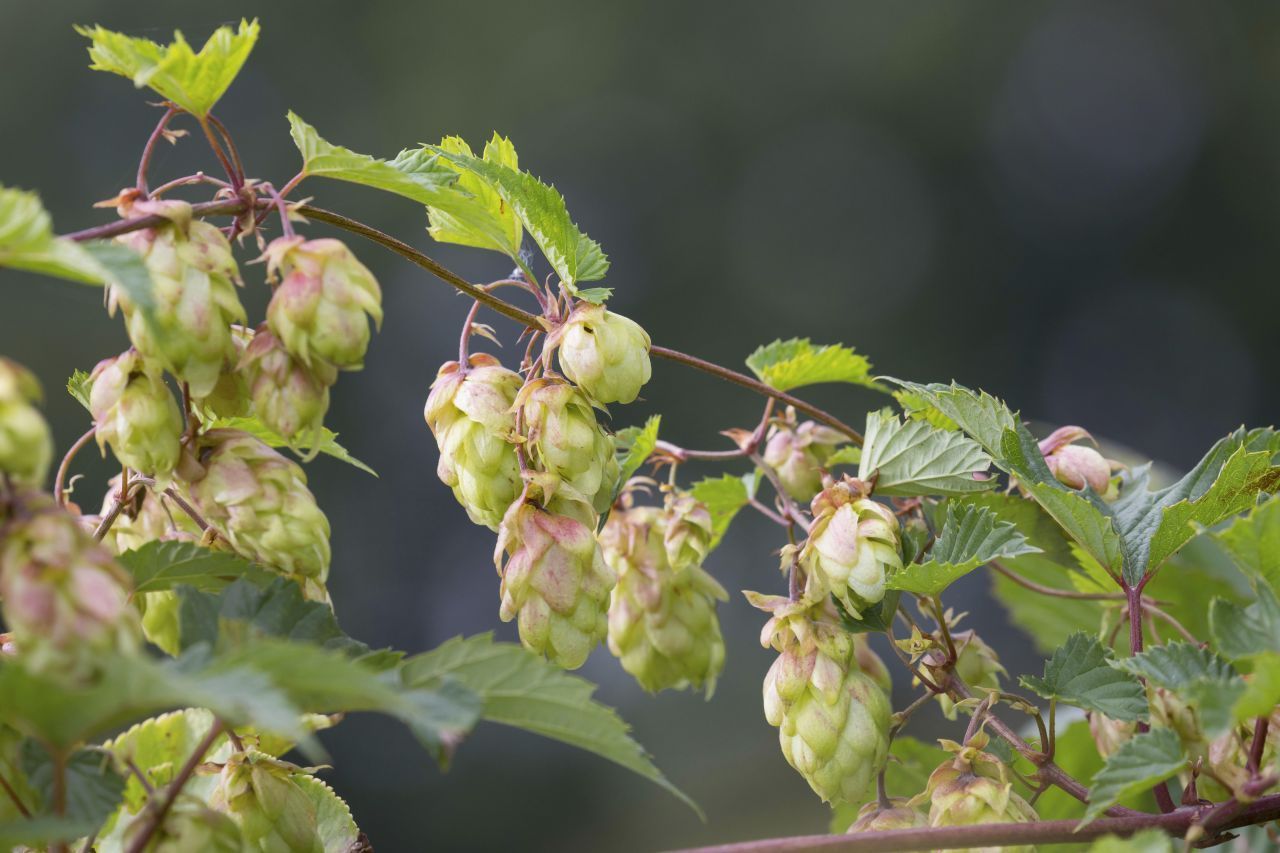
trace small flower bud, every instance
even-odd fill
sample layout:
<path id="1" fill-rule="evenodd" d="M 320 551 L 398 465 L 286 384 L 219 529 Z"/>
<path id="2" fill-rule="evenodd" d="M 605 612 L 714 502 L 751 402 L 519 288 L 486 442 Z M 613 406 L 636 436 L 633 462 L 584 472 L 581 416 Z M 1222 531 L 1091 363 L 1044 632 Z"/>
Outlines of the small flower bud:
<path id="1" fill-rule="evenodd" d="M 0 470 L 18 485 L 37 485 L 43 482 L 53 455 L 53 443 L 51 433 L 47 423 L 36 407 L 42 397 L 39 383 L 27 369 L 8 359 L 0 357 Z"/>
<path id="2" fill-rule="evenodd" d="M 1088 487 L 1101 496 L 1108 498 L 1114 497 L 1111 482 L 1112 472 L 1122 466 L 1105 458 L 1095 448 L 1073 443 L 1082 440 L 1093 440 L 1088 432 L 1078 426 L 1068 426 L 1057 429 L 1038 444 L 1049 469 L 1059 481 L 1073 489 L 1081 490 Z"/>
<path id="3" fill-rule="evenodd" d="M 771 426 L 763 456 L 764 462 L 776 471 L 784 488 L 793 499 L 804 502 L 811 501 L 822 489 L 822 469 L 838 445 L 847 442 L 847 438 L 834 430 L 808 420 L 796 426 L 795 411 L 789 408 L 786 417 Z"/>
<path id="4" fill-rule="evenodd" d="M 337 380 L 337 370 L 333 366 L 318 360 L 309 365 L 294 357 L 264 323 L 256 331 L 238 364 L 247 381 L 253 404 L 253 412 L 266 426 L 294 445 L 318 447 L 324 418 L 329 406 L 329 388 Z"/>
<path id="5" fill-rule="evenodd" d="M 929 806 L 929 827 L 962 826 L 991 823 L 1028 822 L 1039 820 L 1035 809 L 1014 790 L 1009 770 L 998 758 L 982 750 L 989 741 L 985 733 L 977 732 L 965 746 L 951 742 L 944 742 L 944 747 L 955 753 L 956 758 L 942 764 L 931 774 L 926 790 L 911 800 L 912 806 Z M 1033 847 L 1020 846 L 1002 848 L 1020 853 L 1033 853 Z"/>
<path id="6" fill-rule="evenodd" d="M 848 834 L 915 828 L 928 826 L 927 816 L 920 810 L 911 806 L 907 798 L 892 798 L 888 808 L 884 808 L 874 799 L 861 808 L 855 821 L 847 830 Z"/>
<path id="7" fill-rule="evenodd" d="M 649 381 L 651 374 L 649 354 L 650 338 L 643 328 L 630 319 L 607 310 L 604 306 L 582 302 L 572 311 L 565 324 L 555 335 L 553 345 L 558 345 L 559 361 L 564 374 L 601 405 L 616 402 L 626 404 L 635 400 L 642 386 Z"/>
<path id="8" fill-rule="evenodd" d="M 90 409 L 96 424 L 96 439 L 101 450 L 109 443 L 120 463 L 140 473 L 153 476 L 162 481 L 167 479 L 178 462 L 183 425 L 182 416 L 172 393 L 158 373 L 149 371 L 135 350 L 130 350 L 117 357 L 100 362 L 91 373 Z"/>
<path id="9" fill-rule="evenodd" d="M 806 573 L 805 597 L 811 602 L 831 593 L 853 614 L 860 614 L 863 609 L 884 599 L 887 574 L 902 568 L 899 522 L 889 507 L 859 495 L 847 479 L 827 488 L 816 497 L 812 504 L 814 519 L 808 538 L 799 554 L 800 563 Z"/>

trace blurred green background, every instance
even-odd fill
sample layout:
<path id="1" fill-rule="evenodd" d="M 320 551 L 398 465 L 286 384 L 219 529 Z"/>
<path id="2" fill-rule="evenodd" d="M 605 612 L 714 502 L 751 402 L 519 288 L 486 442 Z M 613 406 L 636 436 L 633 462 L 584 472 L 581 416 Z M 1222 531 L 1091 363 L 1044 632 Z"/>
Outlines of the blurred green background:
<path id="1" fill-rule="evenodd" d="M 179 27 L 198 45 L 216 25 L 258 14 L 264 36 L 218 111 L 238 140 L 251 173 L 281 183 L 298 169 L 283 114 L 293 108 L 332 141 L 380 156 L 454 132 L 479 143 L 495 128 L 515 138 L 523 165 L 561 188 L 576 219 L 612 256 L 613 307 L 643 323 L 656 341 L 734 366 L 757 344 L 795 335 L 854 344 L 889 375 L 981 385 L 1044 423 L 1072 422 L 1181 467 L 1233 426 L 1277 421 L 1280 241 L 1280 8 L 1262 3 L 672 3 L 108 2 L 0 3 L 0 183 L 39 189 L 63 232 L 109 219 L 88 205 L 132 183 L 138 153 L 158 114 L 124 79 L 92 73 L 73 23 L 96 23 L 163 40 Z M 706 825 L 666 793 L 601 760 L 525 734 L 482 725 L 443 775 L 395 723 L 356 717 L 326 737 L 337 766 L 325 776 L 344 795 L 379 850 L 638 850 L 823 830 L 829 813 L 784 762 L 760 709 L 759 684 L 772 656 L 756 644 L 762 618 L 737 596 L 720 610 L 731 653 L 714 701 L 683 694 L 648 697 L 600 650 L 584 668 L 675 782 L 706 807 Z M 331 588 L 344 626 L 366 641 L 420 652 L 457 633 L 516 634 L 498 621 L 491 534 L 473 527 L 435 478 L 436 450 L 420 411 L 437 366 L 454 354 L 465 303 L 412 265 L 352 237 L 352 246 L 382 280 L 388 317 L 362 373 L 342 377 L 329 422 L 382 479 L 321 459 L 310 467 L 312 483 L 334 526 Z M 125 347 L 120 321 L 105 318 L 99 291 L 0 270 L 0 351 L 33 367 L 50 391 L 48 409 L 63 447 L 86 428 L 85 413 L 59 390 L 67 375 Z M 661 361 L 641 403 L 615 411 L 619 427 L 662 411 L 666 436 L 689 446 L 715 446 L 719 428 L 755 423 L 758 399 Z M 431 244 L 413 203 L 358 188 L 312 180 L 301 192 L 412 242 L 478 282 L 507 273 L 499 256 Z M 753 518 L 743 520 L 707 566 L 730 588 L 778 591 L 776 532 Z M 1040 664 L 987 598 L 987 578 L 975 573 L 948 596 L 1021 673 Z M 197 140 L 160 148 L 152 180 L 213 167 Z M 881 401 L 869 392 L 826 386 L 810 395 L 854 424 Z M 89 459 L 77 497 L 95 509 L 107 468 Z M 260 267 L 247 267 L 250 311 L 261 317 Z"/>

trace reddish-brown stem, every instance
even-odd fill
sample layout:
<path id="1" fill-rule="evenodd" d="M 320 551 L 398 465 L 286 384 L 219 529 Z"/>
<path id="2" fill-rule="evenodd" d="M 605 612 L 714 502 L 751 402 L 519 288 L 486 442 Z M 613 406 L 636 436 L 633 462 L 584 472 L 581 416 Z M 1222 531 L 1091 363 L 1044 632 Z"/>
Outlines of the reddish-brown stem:
<path id="1" fill-rule="evenodd" d="M 244 184 L 246 175 L 238 150 L 233 139 L 222 122 L 210 112 L 208 118 L 226 147 L 238 177 L 237 187 Z"/>
<path id="2" fill-rule="evenodd" d="M 31 816 L 29 811 L 23 803 L 15 790 L 4 775 L 0 772 L 0 788 L 2 788 L 14 806 L 21 815 L 28 818 Z"/>
<path id="3" fill-rule="evenodd" d="M 1144 644 L 1143 625 L 1145 604 L 1142 594 L 1143 583 L 1133 586 L 1124 586 L 1127 599 L 1127 614 L 1129 623 L 1130 653 L 1136 655 L 1142 653 Z M 1166 782 L 1161 781 L 1153 787 L 1153 794 L 1162 812 L 1167 813 L 1171 812 L 1176 808 Z M 1139 722 L 1136 730 L 1140 733 L 1148 731 L 1149 727 L 1146 723 Z"/>
<path id="4" fill-rule="evenodd" d="M 462 327 L 459 343 L 459 352 L 458 363 L 460 372 L 465 373 L 469 368 L 469 343 L 472 331 L 472 326 L 481 304 L 477 301 L 473 303 L 467 314 Z"/>
<path id="5" fill-rule="evenodd" d="M 136 182 L 136 189 L 145 198 L 148 194 L 146 175 L 156 146 L 167 125 L 177 113 L 176 109 L 169 104 L 146 143 L 141 156 L 138 168 Z"/>
<path id="6" fill-rule="evenodd" d="M 166 488 L 164 494 L 176 503 L 192 520 L 199 527 L 201 531 L 206 531 L 210 528 L 209 524 L 196 509 L 178 494 L 174 488 Z"/>
<path id="7" fill-rule="evenodd" d="M 128 482 L 127 469 L 122 477 L 121 488 L 113 498 L 105 515 L 103 516 L 93 534 L 95 540 L 101 541 L 114 523 L 124 508 L 132 498 L 134 489 L 144 487 L 142 481 Z"/>
<path id="8" fill-rule="evenodd" d="M 200 125 L 210 146 L 223 168 L 234 190 L 238 192 L 242 184 L 238 173 L 228 158 L 221 145 L 209 121 L 205 118 L 197 118 Z M 245 208 L 242 201 L 241 210 Z"/>
<path id="9" fill-rule="evenodd" d="M 781 526 L 788 527 L 794 524 L 753 497 L 749 497 L 747 502 L 750 506 L 775 523 Z"/>
<path id="10" fill-rule="evenodd" d="M 1080 600 L 1109 601 L 1125 601 L 1127 596 L 1123 593 L 1089 593 L 1053 588 L 1036 583 L 1007 568 L 998 561 L 991 561 L 990 567 L 1017 584 L 1040 594 L 1048 596 Z"/>
<path id="11" fill-rule="evenodd" d="M 55 476 L 54 495 L 56 503 L 60 505 L 64 503 L 65 485 L 66 477 L 71 463 L 75 457 L 93 437 L 96 431 L 96 426 L 93 426 L 72 445 L 62 460 Z"/>
<path id="12" fill-rule="evenodd" d="M 1259 716 L 1256 721 L 1247 761 L 1246 768 L 1252 778 L 1256 778 L 1260 771 L 1262 756 L 1266 746 L 1269 724 L 1269 718 L 1265 716 Z"/>
<path id="13" fill-rule="evenodd" d="M 219 737 L 223 734 L 225 726 L 220 719 L 215 719 L 209 731 L 192 753 L 167 787 L 163 800 L 151 811 L 143 828 L 133 839 L 127 849 L 127 853 L 142 853 L 159 827 L 182 789 Z"/>

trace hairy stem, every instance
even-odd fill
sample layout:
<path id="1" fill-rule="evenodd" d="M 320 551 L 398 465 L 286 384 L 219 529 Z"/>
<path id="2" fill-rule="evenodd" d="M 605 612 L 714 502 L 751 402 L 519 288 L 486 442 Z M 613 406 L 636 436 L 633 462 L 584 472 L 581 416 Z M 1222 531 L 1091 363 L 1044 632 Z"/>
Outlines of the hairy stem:
<path id="1" fill-rule="evenodd" d="M 140 853 L 145 849 L 164 819 L 180 792 L 216 741 L 224 733 L 225 725 L 220 719 L 215 719 L 209 731 L 192 753 L 166 789 L 164 799 L 151 811 L 146 823 L 127 849 L 127 853 Z"/>

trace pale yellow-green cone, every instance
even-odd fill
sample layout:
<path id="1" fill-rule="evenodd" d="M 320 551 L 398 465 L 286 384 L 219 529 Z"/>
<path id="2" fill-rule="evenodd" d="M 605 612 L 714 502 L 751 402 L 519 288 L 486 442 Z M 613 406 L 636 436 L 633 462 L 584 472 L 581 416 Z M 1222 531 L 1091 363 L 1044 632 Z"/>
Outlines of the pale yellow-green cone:
<path id="1" fill-rule="evenodd" d="M 43 397 L 38 381 L 26 368 L 4 357 L 0 357 L 0 470 L 18 485 L 38 485 L 43 483 L 53 456 L 53 439 L 48 425 L 36 406 Z"/>
<path id="2" fill-rule="evenodd" d="M 995 651 L 973 631 L 968 631 L 952 633 L 953 641 L 957 648 L 957 659 L 954 666 L 956 675 L 980 696 L 984 695 L 984 689 L 1000 689 L 1000 676 L 1007 676 L 1007 671 L 1000 663 Z M 950 720 L 956 719 L 957 713 L 953 702 L 950 697 L 944 694 L 938 694 L 938 701 L 945 716 Z"/>
<path id="3" fill-rule="evenodd" d="M 248 384 L 254 413 L 262 423 L 295 446 L 317 447 L 330 400 L 329 388 L 337 381 L 337 369 L 325 362 L 317 360 L 308 365 L 293 356 L 264 323 L 259 326 L 243 354 L 238 366 Z"/>
<path id="4" fill-rule="evenodd" d="M 515 405 L 523 407 L 528 452 L 534 466 L 559 478 L 572 496 L 579 496 L 593 506 L 597 512 L 604 512 L 612 502 L 620 473 L 612 439 L 599 426 L 589 400 L 575 387 L 562 379 L 546 377 L 530 382 L 521 388 Z"/>
<path id="5" fill-rule="evenodd" d="M 100 362 L 91 373 L 92 387 L 89 401 L 96 428 L 95 437 L 100 449 L 109 445 L 122 465 L 163 482 L 168 481 L 179 458 L 183 419 L 174 396 L 157 371 L 148 367 L 134 349 Z"/>
<path id="6" fill-rule="evenodd" d="M 309 599 L 327 600 L 327 593 L 322 593 L 330 562 L 329 523 L 306 484 L 303 468 L 251 435 L 234 429 L 209 430 L 201 439 L 198 459 L 205 472 L 189 484 L 190 497 L 197 511 L 238 554 L 299 581 Z"/>
<path id="7" fill-rule="evenodd" d="M 965 746 L 949 741 L 942 741 L 942 745 L 957 757 L 942 764 L 931 774 L 926 790 L 911 800 L 913 806 L 928 806 L 930 827 L 968 826 L 980 824 L 1035 821 L 1039 818 L 1034 808 L 1014 790 L 1009 770 L 998 758 L 982 751 L 989 741 L 984 732 L 977 732 Z M 969 853 L 1002 850 L 1006 853 L 1033 853 L 1034 848 L 1030 846 L 968 848 Z"/>
<path id="8" fill-rule="evenodd" d="M 653 693 L 667 688 L 704 687 L 709 698 L 725 659 L 725 647 L 715 609 L 716 602 L 728 600 L 725 589 L 693 561 L 673 568 L 663 542 L 671 516 L 653 506 L 613 510 L 599 540 L 606 563 L 619 575 L 608 612 L 608 643 L 610 650 L 644 689 Z"/>
<path id="9" fill-rule="evenodd" d="M 299 237 L 284 236 L 273 240 L 265 250 L 269 280 L 281 277 L 267 309 L 267 321 L 271 330 L 291 353 L 308 366 L 319 360 L 344 370 L 356 370 L 362 367 L 370 338 L 369 317 L 379 326 L 383 317 L 380 288 L 372 273 L 360 263 L 341 241 L 329 238 L 306 241 Z"/>
<path id="10" fill-rule="evenodd" d="M 902 568 L 899 522 L 891 510 L 884 505 L 865 497 L 847 479 L 825 488 L 812 502 L 814 521 L 798 557 L 806 575 L 805 598 L 814 602 L 831 593 L 852 615 L 859 615 L 867 607 L 883 600 L 887 575 Z"/>
<path id="11" fill-rule="evenodd" d="M 690 565 L 701 565 L 709 552 L 714 534 L 713 522 L 708 508 L 689 493 L 681 491 L 669 493 L 666 498 L 662 519 L 663 542 L 668 562 L 674 567 L 679 568 Z"/>
<path id="12" fill-rule="evenodd" d="M 564 325 L 553 334 L 549 344 L 558 348 L 559 362 L 563 373 L 596 402 L 606 404 L 617 402 L 625 404 L 635 400 L 643 386 L 652 376 L 649 356 L 650 338 L 643 328 L 630 319 L 607 310 L 604 306 L 583 302 L 574 308 Z"/>
<path id="13" fill-rule="evenodd" d="M 1091 735 L 1101 757 L 1105 759 L 1109 757 L 1125 743 L 1133 737 L 1136 732 L 1136 723 L 1115 720 L 1097 712 L 1091 712 L 1088 716 L 1088 722 Z"/>
<path id="14" fill-rule="evenodd" d="M 246 843 L 235 820 L 229 815 L 209 807 L 194 796 L 182 795 L 175 801 L 143 850 L 147 853 L 195 853 L 199 851 L 210 853 L 244 853 Z M 129 843 L 149 826 L 148 812 L 144 811 L 133 818 L 123 834 L 124 843 Z"/>
<path id="15" fill-rule="evenodd" d="M 761 635 L 762 644 L 780 652 L 764 681 L 764 708 L 767 721 L 778 728 L 783 755 L 824 801 L 831 803 L 860 803 L 873 793 L 876 776 L 884 766 L 888 755 L 891 710 L 887 696 L 873 677 L 859 669 L 853 636 L 843 630 L 830 603 L 791 602 L 783 597 L 746 593 L 753 605 L 772 614 Z"/>
<path id="16" fill-rule="evenodd" d="M 30 491 L 17 496 L 18 509 L 6 524 L 4 537 L 0 541 L 0 610 L 24 663 L 30 670 L 59 675 L 73 680 L 88 673 L 94 653 L 108 651 L 132 652 L 138 650 L 140 633 L 137 612 L 129 605 L 130 578 L 109 553 L 84 530 L 75 516 L 60 507 L 48 496 Z"/>
<path id="17" fill-rule="evenodd" d="M 776 471 L 784 488 L 793 499 L 809 503 L 822 489 L 822 469 L 838 445 L 849 440 L 839 432 L 811 421 L 806 421 L 797 425 L 795 410 L 789 407 L 785 416 L 771 426 L 763 455 L 764 462 Z"/>
<path id="18" fill-rule="evenodd" d="M 468 371 L 460 371 L 458 362 L 448 362 L 441 367 L 433 384 L 424 409 L 424 417 L 436 440 L 440 453 L 437 475 L 448 486 L 473 522 L 497 530 L 507 510 L 515 500 L 521 488 L 521 477 L 514 443 L 515 417 L 512 407 L 523 381 L 519 375 L 503 367 L 495 357 L 484 353 L 470 355 Z"/>
<path id="19" fill-rule="evenodd" d="M 554 498 L 545 509 L 524 499 L 513 504 L 501 524 L 494 558 L 502 579 L 500 617 L 504 622 L 518 619 L 519 636 L 525 647 L 567 669 L 579 668 L 607 633 L 607 607 L 617 577 L 604 560 L 594 534 L 595 513 L 580 502 Z"/>
<path id="20" fill-rule="evenodd" d="M 907 798 L 891 798 L 889 808 L 884 808 L 874 799 L 861 808 L 856 819 L 847 830 L 848 834 L 928 827 L 928 818 L 924 812 L 910 805 Z"/>
<path id="21" fill-rule="evenodd" d="M 210 807 L 231 817 L 238 826 L 243 837 L 243 850 L 267 853 L 324 853 L 324 844 L 318 833 L 317 818 L 313 802 L 293 779 L 302 773 L 300 768 L 252 750 L 244 752 L 232 752 L 208 801 Z"/>
<path id="22" fill-rule="evenodd" d="M 203 420 L 243 417 L 251 414 L 252 402 L 247 378 L 244 371 L 238 367 L 246 349 L 253 336 L 252 330 L 236 324 L 232 329 L 233 354 L 224 365 L 213 390 L 197 402 L 197 410 Z"/>
<path id="23" fill-rule="evenodd" d="M 142 357 L 153 361 L 189 386 L 191 396 L 199 400 L 213 391 L 225 364 L 236 356 L 231 336 L 231 323 L 245 321 L 246 315 L 237 295 L 238 271 L 229 242 L 215 225 L 191 218 L 191 205 L 180 201 L 134 201 L 121 205 L 122 216 L 157 214 L 168 218 L 167 224 L 122 235 L 117 240 L 141 254 L 152 279 L 153 310 L 150 319 L 122 289 L 112 288 L 108 295 L 109 309 L 122 308 L 130 339 Z"/>

